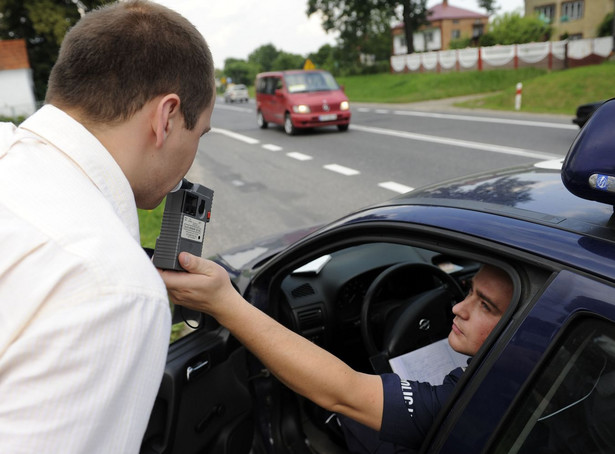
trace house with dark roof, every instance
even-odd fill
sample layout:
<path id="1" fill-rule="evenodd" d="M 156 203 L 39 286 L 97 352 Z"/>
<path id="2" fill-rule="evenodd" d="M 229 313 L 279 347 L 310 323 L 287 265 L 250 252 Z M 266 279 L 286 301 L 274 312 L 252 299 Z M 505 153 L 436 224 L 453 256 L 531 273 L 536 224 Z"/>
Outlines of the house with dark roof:
<path id="1" fill-rule="evenodd" d="M 36 109 L 36 104 L 34 94 L 34 85 L 32 75 L 32 71 L 28 59 L 25 40 L 21 39 L 15 40 L 0 40 L 0 116 L 10 117 L 25 116 L 31 115 Z"/>
<path id="2" fill-rule="evenodd" d="M 463 38 L 477 39 L 487 31 L 489 16 L 449 4 L 448 0 L 444 0 L 438 4 L 428 10 L 428 16 L 429 24 L 420 28 L 414 35 L 413 40 L 415 52 L 444 50 L 449 49 L 451 40 Z M 393 28 L 393 55 L 407 54 L 407 45 L 405 37 L 403 23 Z"/>

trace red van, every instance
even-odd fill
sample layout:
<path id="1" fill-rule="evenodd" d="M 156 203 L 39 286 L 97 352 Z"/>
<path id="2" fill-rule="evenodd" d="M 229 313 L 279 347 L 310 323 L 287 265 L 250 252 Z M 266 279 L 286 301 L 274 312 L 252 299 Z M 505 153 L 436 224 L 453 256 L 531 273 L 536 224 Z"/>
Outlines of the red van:
<path id="1" fill-rule="evenodd" d="M 334 78 L 329 72 L 321 70 L 288 70 L 290 71 L 268 72 L 258 74 L 255 81 L 256 93 L 257 122 L 260 128 L 266 128 L 271 123 L 283 125 L 286 133 L 293 136 L 297 129 L 336 125 L 340 131 L 346 131 L 349 126 L 351 115 L 348 99 Z"/>

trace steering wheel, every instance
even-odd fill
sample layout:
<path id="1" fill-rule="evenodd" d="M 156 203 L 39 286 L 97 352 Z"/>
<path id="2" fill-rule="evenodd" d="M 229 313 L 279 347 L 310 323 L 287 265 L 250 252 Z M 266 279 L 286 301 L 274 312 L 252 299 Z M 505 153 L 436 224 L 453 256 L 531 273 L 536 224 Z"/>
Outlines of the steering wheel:
<path id="1" fill-rule="evenodd" d="M 366 293 L 361 310 L 361 333 L 363 341 L 370 358 L 379 357 L 386 360 L 443 338 L 450 332 L 452 320 L 452 305 L 464 298 L 464 293 L 456 280 L 436 266 L 416 262 L 396 264 L 386 269 L 373 281 Z M 431 288 L 412 296 L 407 295 L 408 290 L 416 291 L 416 288 L 399 289 L 391 286 L 392 282 L 420 283 Z M 382 342 L 376 342 L 374 324 L 382 328 Z M 383 302 L 381 293 L 395 293 Z M 387 287 L 392 290 L 383 292 Z"/>

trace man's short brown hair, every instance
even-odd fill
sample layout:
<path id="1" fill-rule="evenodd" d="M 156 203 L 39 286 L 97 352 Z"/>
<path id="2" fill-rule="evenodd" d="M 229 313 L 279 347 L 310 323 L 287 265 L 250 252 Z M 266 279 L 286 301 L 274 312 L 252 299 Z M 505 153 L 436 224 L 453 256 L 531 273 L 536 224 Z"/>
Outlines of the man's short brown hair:
<path id="1" fill-rule="evenodd" d="M 68 32 L 62 44 L 58 59 L 50 75 L 46 101 L 60 108 L 76 109 L 83 116 L 86 122 L 109 123 L 121 121 L 129 118 L 156 96 L 174 93 L 178 95 L 181 101 L 180 108 L 187 129 L 192 130 L 204 109 L 210 105 L 214 96 L 214 68 L 210 51 L 203 37 L 190 22 L 176 12 L 155 3 L 141 0 L 117 2 L 88 13 Z"/>

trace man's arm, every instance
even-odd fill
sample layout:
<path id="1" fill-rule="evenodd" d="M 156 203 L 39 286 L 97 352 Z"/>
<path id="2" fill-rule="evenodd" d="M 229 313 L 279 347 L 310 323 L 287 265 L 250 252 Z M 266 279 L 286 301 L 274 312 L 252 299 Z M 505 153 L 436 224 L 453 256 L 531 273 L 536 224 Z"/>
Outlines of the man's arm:
<path id="1" fill-rule="evenodd" d="M 243 299 L 234 289 L 225 270 L 213 262 L 196 257 L 183 252 L 180 256 L 180 262 L 188 273 L 160 271 L 173 302 L 211 315 L 262 361 L 265 366 L 285 385 L 324 408 L 347 416 L 378 431 L 381 425 L 383 406 L 382 382 L 379 376 L 366 374 L 355 371 L 333 355 L 278 323 Z"/>

